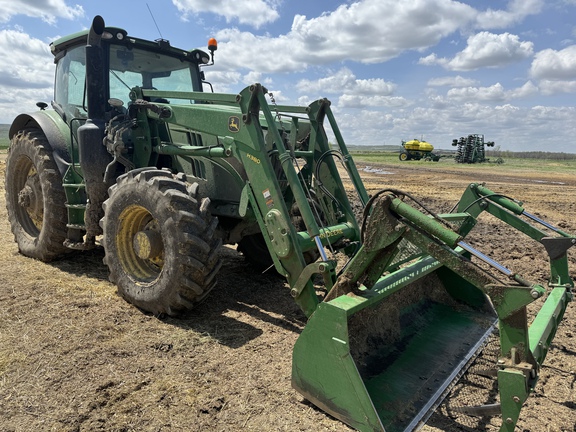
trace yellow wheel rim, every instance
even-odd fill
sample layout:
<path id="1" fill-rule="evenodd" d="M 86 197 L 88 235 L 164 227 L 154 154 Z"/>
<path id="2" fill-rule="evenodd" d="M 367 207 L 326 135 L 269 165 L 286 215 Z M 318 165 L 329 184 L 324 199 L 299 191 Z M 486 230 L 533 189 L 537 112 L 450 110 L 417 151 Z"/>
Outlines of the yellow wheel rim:
<path id="1" fill-rule="evenodd" d="M 119 228 L 116 234 L 116 243 L 119 261 L 127 274 L 137 282 L 150 283 L 157 279 L 162 271 L 164 260 L 164 250 L 159 223 L 146 208 L 136 205 L 131 205 L 123 210 L 119 218 Z"/>

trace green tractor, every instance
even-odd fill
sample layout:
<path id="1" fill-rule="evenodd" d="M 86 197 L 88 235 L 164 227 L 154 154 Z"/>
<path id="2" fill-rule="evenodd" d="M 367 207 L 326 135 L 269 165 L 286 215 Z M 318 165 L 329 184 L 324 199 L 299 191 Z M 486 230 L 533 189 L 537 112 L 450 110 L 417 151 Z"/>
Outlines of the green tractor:
<path id="1" fill-rule="evenodd" d="M 6 173 L 6 200 L 11 227 L 21 254 L 44 261 L 64 258 L 68 252 L 103 247 L 111 279 L 124 299 L 150 313 L 176 315 L 192 308 L 209 294 L 218 279 L 220 244 L 234 244 L 253 263 L 272 267 L 287 279 L 291 296 L 310 320 L 294 346 L 292 386 L 319 407 L 360 431 L 395 431 L 414 430 L 436 408 L 497 327 L 500 335 L 500 353 L 496 365 L 503 432 L 514 430 L 522 405 L 537 382 L 539 370 L 572 294 L 573 283 L 568 274 L 567 251 L 576 238 L 526 212 L 520 203 L 472 183 L 453 212 L 439 215 L 408 205 L 410 195 L 388 188 L 369 197 L 344 142 L 327 99 L 320 99 L 305 107 L 269 104 L 265 87 L 255 83 L 236 94 L 204 93 L 205 77 L 202 68 L 213 63 L 216 41 L 209 43 L 209 51 L 175 49 L 165 39 L 152 42 L 129 36 L 125 30 L 107 26 L 98 15 L 89 30 L 56 40 L 51 46 L 56 64 L 56 83 L 52 110 L 40 102 L 38 112 L 18 115 L 11 126 Z M 550 255 L 551 278 L 546 286 L 530 282 L 471 247 L 464 239 L 482 212 L 488 212 L 545 245 Z M 364 213 L 358 221 L 340 176 L 339 161 L 351 180 Z M 543 296 L 547 298 L 533 323 L 528 327 L 526 305 Z M 331 148 L 325 129 L 332 129 L 338 147 Z"/>

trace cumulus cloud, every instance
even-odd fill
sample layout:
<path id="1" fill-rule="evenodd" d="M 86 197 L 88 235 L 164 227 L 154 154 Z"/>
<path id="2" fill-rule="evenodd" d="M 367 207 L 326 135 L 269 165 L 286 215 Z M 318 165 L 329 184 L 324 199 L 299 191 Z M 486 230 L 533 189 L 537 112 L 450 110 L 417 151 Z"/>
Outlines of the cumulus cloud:
<path id="1" fill-rule="evenodd" d="M 556 94 L 567 93 L 576 93 L 576 81 L 542 80 L 539 83 L 541 94 L 547 96 Z"/>
<path id="2" fill-rule="evenodd" d="M 212 13 L 224 17 L 228 23 L 237 21 L 241 24 L 249 25 L 258 28 L 264 25 L 275 21 L 279 18 L 279 14 L 277 10 L 277 1 L 265 0 L 252 0 L 248 2 L 243 2 L 240 4 L 234 0 L 215 0 L 211 1 L 195 0 L 173 0 L 173 3 L 179 11 L 183 13 L 183 19 L 188 19 L 189 14 Z"/>
<path id="3" fill-rule="evenodd" d="M 315 80 L 310 80 L 306 79 L 300 80 L 295 87 L 302 93 L 308 93 L 312 92 L 321 93 L 328 93 L 333 94 L 342 92 L 344 89 L 352 87 L 356 85 L 356 77 L 349 68 L 343 68 L 335 73 L 333 73 L 326 77 Z"/>
<path id="4" fill-rule="evenodd" d="M 20 15 L 25 15 L 30 17 L 39 18 L 50 24 L 55 24 L 58 18 L 73 19 L 83 17 L 84 13 L 82 6 L 78 5 L 68 6 L 66 0 L 47 0 L 43 1 L 31 0 L 12 0 L 10 1 L 3 1 L 0 7 L 0 22 L 8 22 L 13 16 Z"/>
<path id="5" fill-rule="evenodd" d="M 517 89 L 507 90 L 499 83 L 486 87 L 474 87 L 452 88 L 447 93 L 447 98 L 450 99 L 460 101 L 472 101 L 495 102 L 502 102 L 525 97 L 538 93 L 538 88 L 530 80 Z"/>
<path id="6" fill-rule="evenodd" d="M 378 95 L 368 96 L 357 94 L 344 94 L 338 98 L 338 108 L 357 108 L 380 107 L 397 108 L 409 105 L 411 104 L 406 98 L 397 96 L 386 96 Z"/>
<path id="7" fill-rule="evenodd" d="M 427 84 L 432 87 L 439 87 L 443 86 L 454 87 L 465 87 L 477 85 L 479 81 L 469 78 L 465 78 L 459 75 L 457 76 L 438 77 L 429 80 Z"/>
<path id="8" fill-rule="evenodd" d="M 297 14 L 288 33 L 274 37 L 267 35 L 256 35 L 236 29 L 224 29 L 216 35 L 220 42 L 219 48 L 226 63 L 221 65 L 230 68 L 247 67 L 264 72 L 291 72 L 305 69 L 309 64 L 320 65 L 336 61 L 351 60 L 364 63 L 379 63 L 393 58 L 408 50 L 421 50 L 434 45 L 442 39 L 473 20 L 477 12 L 470 6 L 451 0 L 421 0 L 410 2 L 399 2 L 395 0 L 365 0 L 339 6 L 336 10 L 311 18 Z M 273 53 L 285 53 L 285 55 L 273 55 Z"/>
<path id="9" fill-rule="evenodd" d="M 342 5 L 332 12 L 310 19 L 298 14 L 294 19 L 291 31 L 291 36 L 302 43 L 311 52 L 325 57 L 338 59 L 356 57 L 358 61 L 369 63 L 381 62 L 394 57 L 404 50 L 425 48 L 433 45 L 441 39 L 459 28 L 463 23 L 473 19 L 474 9 L 464 4 L 448 0 L 437 0 L 406 2 L 400 2 L 393 0 L 365 0 L 347 5 Z"/>
<path id="10" fill-rule="evenodd" d="M 326 77 L 315 80 L 304 79 L 299 81 L 295 87 L 302 93 L 325 93 L 329 94 L 346 93 L 352 93 L 366 95 L 374 95 L 387 96 L 393 93 L 395 85 L 380 78 L 370 79 L 357 79 L 353 72 L 347 68 L 342 68 Z"/>
<path id="11" fill-rule="evenodd" d="M 489 9 L 478 14 L 476 18 L 477 27 L 485 29 L 504 28 L 518 23 L 522 21 L 527 17 L 531 15 L 536 15 L 540 13 L 545 4 L 544 0 L 511 0 L 506 10 L 497 10 Z"/>
<path id="12" fill-rule="evenodd" d="M 248 68 L 265 73 L 291 72 L 304 70 L 309 66 L 341 61 L 354 61 L 367 64 L 382 63 L 399 56 L 406 51 L 422 51 L 437 44 L 446 37 L 462 29 L 478 26 L 478 18 L 487 29 L 491 21 L 496 28 L 506 22 L 510 24 L 518 22 L 541 8 L 544 0 L 510 0 L 506 10 L 491 10 L 480 12 L 467 4 L 451 0 L 417 0 L 409 2 L 399 2 L 395 0 L 362 0 L 340 5 L 336 9 L 314 17 L 295 15 L 289 32 L 275 36 L 268 34 L 258 35 L 235 28 L 223 29 L 216 35 L 220 42 L 221 62 L 219 67 L 232 68 Z M 451 59 L 439 58 L 434 54 L 420 59 L 420 64 L 439 64 L 450 70 L 470 70 L 486 67 L 497 67 L 524 59 L 533 54 L 533 44 L 509 33 L 497 34 L 481 32 L 468 38 L 468 47 Z M 211 7 L 198 0 L 173 0 L 174 4 L 195 11 L 207 10 Z M 234 13 L 218 6 L 220 13 L 232 20 Z M 275 56 L 270 53 L 286 53 Z"/>
<path id="13" fill-rule="evenodd" d="M 447 97 L 454 100 L 465 101 L 475 100 L 482 101 L 504 101 L 506 98 L 504 88 L 499 82 L 489 87 L 470 87 L 450 89 L 447 93 Z"/>
<path id="14" fill-rule="evenodd" d="M 0 85 L 15 87 L 33 88 L 52 87 L 54 70 L 53 59 L 46 42 L 31 37 L 27 34 L 16 30 L 0 30 Z"/>
<path id="15" fill-rule="evenodd" d="M 524 85 L 518 88 L 510 90 L 508 93 L 508 97 L 511 99 L 523 98 L 537 94 L 540 90 L 538 86 L 534 85 L 531 81 L 527 81 Z"/>
<path id="16" fill-rule="evenodd" d="M 576 45 L 572 45 L 559 51 L 548 49 L 536 53 L 530 69 L 530 76 L 535 78 L 553 81 L 556 80 L 561 81 L 572 80 L 576 80 Z"/>
<path id="17" fill-rule="evenodd" d="M 438 64 L 449 70 L 464 71 L 475 70 L 486 67 L 490 68 L 501 67 L 505 65 L 523 60 L 533 55 L 533 43 L 528 41 L 520 41 L 518 36 L 509 33 L 497 34 L 486 32 L 481 32 L 468 38 L 466 48 L 455 55 L 452 59 L 442 58 L 438 58 L 434 53 L 420 59 L 418 64 L 425 65 L 433 65 Z"/>
<path id="18" fill-rule="evenodd" d="M 0 30 L 0 123 L 11 123 L 15 116 L 22 112 L 28 112 L 36 110 L 35 103 L 39 101 L 49 102 L 52 98 L 53 90 L 54 69 L 53 58 L 46 43 L 31 37 L 27 34 L 17 30 Z"/>
<path id="19" fill-rule="evenodd" d="M 317 80 L 312 80 L 304 79 L 298 82 L 296 87 L 299 92 L 319 97 L 332 94 L 339 95 L 338 108 L 358 108 L 371 106 L 374 107 L 397 107 L 409 104 L 405 98 L 392 96 L 396 86 L 392 83 L 379 78 L 363 79 L 358 79 L 350 69 L 346 68 L 342 68 L 337 71 Z"/>

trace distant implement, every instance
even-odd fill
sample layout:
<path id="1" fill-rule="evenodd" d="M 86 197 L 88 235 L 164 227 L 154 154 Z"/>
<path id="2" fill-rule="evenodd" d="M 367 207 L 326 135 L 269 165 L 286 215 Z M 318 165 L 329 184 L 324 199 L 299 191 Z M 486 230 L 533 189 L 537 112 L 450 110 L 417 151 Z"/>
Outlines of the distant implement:
<path id="1" fill-rule="evenodd" d="M 461 137 L 452 141 L 452 145 L 457 147 L 455 158 L 456 163 L 480 163 L 490 161 L 485 156 L 485 147 L 494 147 L 495 143 L 493 142 L 484 142 L 484 135 L 480 134 L 472 134 L 465 137 Z"/>
<path id="2" fill-rule="evenodd" d="M 417 139 L 415 139 L 408 141 L 402 141 L 403 151 L 400 153 L 399 158 L 401 161 L 416 160 L 420 160 L 422 159 L 436 162 L 440 160 L 440 156 L 433 153 L 434 147 L 429 143 L 425 141 L 421 141 Z"/>

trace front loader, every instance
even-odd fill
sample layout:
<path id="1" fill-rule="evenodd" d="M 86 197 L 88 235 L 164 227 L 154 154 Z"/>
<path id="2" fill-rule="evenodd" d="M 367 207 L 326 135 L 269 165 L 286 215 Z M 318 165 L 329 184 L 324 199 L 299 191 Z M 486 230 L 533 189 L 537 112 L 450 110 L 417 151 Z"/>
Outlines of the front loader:
<path id="1" fill-rule="evenodd" d="M 423 424 L 496 331 L 500 339 L 500 354 L 496 363 L 500 401 L 494 410 L 503 416 L 501 431 L 514 431 L 522 405 L 537 382 L 540 367 L 572 295 L 573 284 L 568 271 L 567 250 L 576 242 L 575 238 L 526 212 L 520 203 L 477 184 L 470 185 L 453 213 L 439 215 L 409 204 L 411 196 L 389 188 L 368 196 L 326 98 L 304 107 L 277 105 L 262 85 L 254 83 L 237 94 L 204 93 L 205 77 L 202 68 L 213 63 L 216 41 L 209 43 L 210 53 L 172 48 L 167 40 L 147 41 L 129 36 L 122 28 L 106 27 L 102 18 L 96 16 L 90 30 L 59 39 L 51 45 L 57 67 L 53 109 L 19 115 L 12 123 L 6 173 L 6 200 L 12 230 L 21 253 L 48 262 L 69 252 L 103 246 L 110 277 L 123 298 L 150 313 L 176 315 L 194 307 L 213 289 L 221 263 L 218 253 L 221 244 L 236 244 L 249 261 L 263 268 L 272 267 L 287 279 L 290 294 L 309 319 L 293 350 L 292 386 L 311 402 L 359 431 L 412 431 Z M 550 279 L 545 286 L 530 282 L 470 246 L 465 240 L 482 212 L 488 212 L 544 245 L 550 256 Z M 546 300 L 530 326 L 525 306 L 545 295 Z M 345 172 L 353 185 L 355 197 L 350 199 L 339 173 Z M 327 129 L 331 130 L 337 146 L 329 144 Z M 483 412 L 483 407 L 462 407 L 472 412 Z M 358 219 L 354 208 L 364 209 Z"/>

